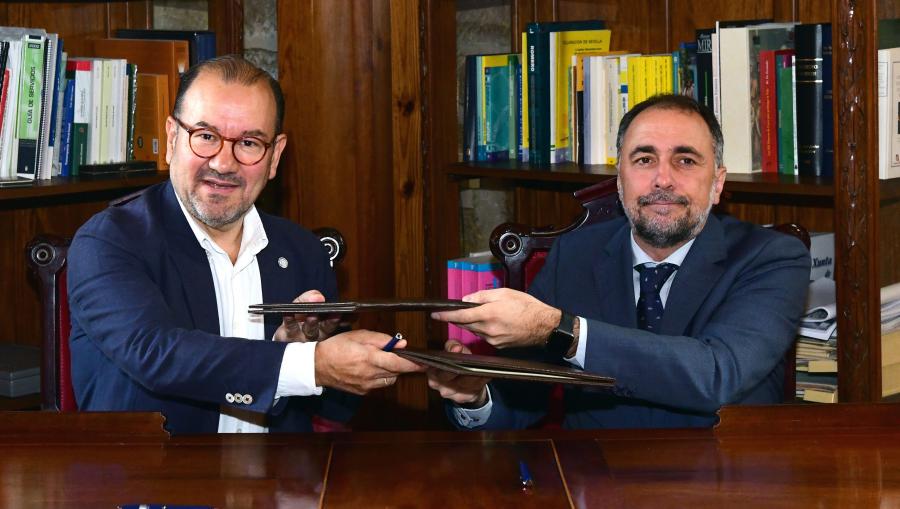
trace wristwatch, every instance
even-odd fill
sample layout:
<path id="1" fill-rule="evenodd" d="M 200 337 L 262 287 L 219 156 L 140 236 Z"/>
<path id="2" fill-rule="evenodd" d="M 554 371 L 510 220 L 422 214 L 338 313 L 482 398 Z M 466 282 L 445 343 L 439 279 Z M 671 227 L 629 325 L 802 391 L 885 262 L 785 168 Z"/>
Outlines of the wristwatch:
<path id="1" fill-rule="evenodd" d="M 575 340 L 574 327 L 576 317 L 562 310 L 562 312 L 559 324 L 553 330 L 549 336 L 545 344 L 546 351 L 554 358 L 559 359 L 563 359 Z"/>

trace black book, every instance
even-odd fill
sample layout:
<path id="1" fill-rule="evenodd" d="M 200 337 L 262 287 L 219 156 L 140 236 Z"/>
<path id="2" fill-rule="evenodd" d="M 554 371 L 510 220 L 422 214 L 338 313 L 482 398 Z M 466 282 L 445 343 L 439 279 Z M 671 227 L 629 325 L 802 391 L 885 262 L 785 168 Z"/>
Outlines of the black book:
<path id="1" fill-rule="evenodd" d="M 795 34 L 796 68 L 796 95 L 798 171 L 799 175 L 833 177 L 833 142 L 832 45 L 831 24 L 801 24 L 796 27 Z"/>
<path id="2" fill-rule="evenodd" d="M 115 33 L 116 38 L 135 39 L 178 40 L 184 40 L 189 42 L 189 61 L 191 66 L 195 65 L 200 62 L 216 57 L 216 44 L 215 33 L 211 31 L 173 30 L 145 29 L 118 29 Z"/>
<path id="3" fill-rule="evenodd" d="M 697 78 L 697 96 L 698 102 L 713 110 L 713 91 L 712 84 L 713 80 L 712 65 L 712 42 L 711 37 L 715 30 L 714 28 L 696 30 L 696 37 L 697 51 L 696 56 Z"/>
<path id="4" fill-rule="evenodd" d="M 466 57 L 465 64 L 464 110 L 463 125 L 463 149 L 462 154 L 464 162 L 472 162 L 477 160 L 476 154 L 477 140 L 477 129 L 476 129 L 478 102 L 477 89 L 477 55 L 470 55 Z"/>

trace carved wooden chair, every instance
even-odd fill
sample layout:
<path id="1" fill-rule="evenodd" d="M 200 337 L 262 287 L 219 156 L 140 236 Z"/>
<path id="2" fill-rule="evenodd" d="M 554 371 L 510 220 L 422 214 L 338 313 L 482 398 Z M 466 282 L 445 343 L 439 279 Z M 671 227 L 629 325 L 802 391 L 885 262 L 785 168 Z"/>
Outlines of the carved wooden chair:
<path id="1" fill-rule="evenodd" d="M 66 261 L 70 239 L 54 235 L 41 234 L 36 236 L 26 247 L 26 258 L 29 268 L 37 279 L 41 303 L 41 316 L 43 324 L 41 378 L 41 406 L 43 410 L 69 412 L 78 411 L 71 380 L 69 343 L 70 323 L 66 283 Z M 318 235 L 326 250 L 332 267 L 343 259 L 346 253 L 344 237 L 335 228 L 321 228 L 313 231 Z M 340 423 L 318 422 L 320 430 Z"/>
<path id="2" fill-rule="evenodd" d="M 612 219 L 624 214 L 619 200 L 615 178 L 576 191 L 573 197 L 582 204 L 584 211 L 572 224 L 558 229 L 537 229 L 516 223 L 504 223 L 495 228 L 490 239 L 490 247 L 493 254 L 503 265 L 506 271 L 508 287 L 525 291 L 542 266 L 555 239 L 561 235 L 584 226 Z M 561 426 L 564 413 L 562 406 L 562 390 L 561 385 L 553 391 L 548 407 L 548 415 L 536 426 L 550 428 Z M 785 355 L 784 390 L 784 402 L 791 402 L 795 400 L 795 347 L 791 347 Z M 809 248 L 810 244 L 809 234 L 805 228 L 796 224 L 781 224 L 772 228 L 798 238 Z"/>

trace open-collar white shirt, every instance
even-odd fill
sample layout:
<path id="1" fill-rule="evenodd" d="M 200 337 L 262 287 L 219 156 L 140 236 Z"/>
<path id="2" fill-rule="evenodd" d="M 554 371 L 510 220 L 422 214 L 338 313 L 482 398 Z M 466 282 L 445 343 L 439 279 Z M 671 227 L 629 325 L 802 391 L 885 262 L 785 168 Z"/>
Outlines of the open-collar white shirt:
<path id="1" fill-rule="evenodd" d="M 244 216 L 240 251 L 233 265 L 227 252 L 217 244 L 188 212 L 179 198 L 178 203 L 199 244 L 206 253 L 214 283 L 219 321 L 220 333 L 223 337 L 234 337 L 258 340 L 264 340 L 265 329 L 263 315 L 249 314 L 249 305 L 263 302 L 261 279 L 257 256 L 268 244 L 268 239 L 258 212 L 253 205 Z M 315 342 L 302 343 L 289 343 L 285 350 L 280 370 L 276 397 L 318 395 L 323 391 L 315 385 L 314 362 Z M 268 431 L 266 424 L 266 414 L 239 409 L 233 406 L 221 405 L 218 432 L 223 433 L 264 433 Z"/>

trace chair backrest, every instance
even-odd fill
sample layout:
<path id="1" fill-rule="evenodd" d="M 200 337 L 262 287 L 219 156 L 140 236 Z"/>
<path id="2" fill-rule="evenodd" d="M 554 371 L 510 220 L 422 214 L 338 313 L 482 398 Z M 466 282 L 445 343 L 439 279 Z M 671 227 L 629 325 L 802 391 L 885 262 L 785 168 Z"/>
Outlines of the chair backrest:
<path id="1" fill-rule="evenodd" d="M 37 236 L 26 246 L 26 258 L 28 266 L 38 280 L 41 303 L 41 315 L 43 324 L 41 378 L 41 406 L 43 410 L 70 412 L 78 410 L 71 381 L 69 344 L 70 322 L 66 282 L 66 262 L 70 239 L 53 235 L 42 234 Z M 343 259 L 346 253 L 346 246 L 343 236 L 335 228 L 319 228 L 314 231 L 325 247 L 332 267 Z"/>
<path id="2" fill-rule="evenodd" d="M 572 224 L 558 229 L 538 229 L 515 223 L 503 223 L 493 230 L 490 240 L 490 248 L 495 257 L 503 264 L 507 277 L 507 287 L 519 290 L 526 290 L 534 277 L 543 265 L 545 259 L 556 238 L 563 234 L 591 224 L 597 223 L 623 215 L 617 191 L 616 179 L 611 179 L 589 186 L 574 193 L 575 199 L 581 202 L 584 211 Z M 795 370 L 796 349 L 793 345 L 785 355 L 784 392 L 784 402 L 791 402 L 795 400 L 796 375 Z M 808 231 L 798 224 L 788 223 L 771 226 L 777 231 L 797 237 L 809 250 L 810 240 Z"/>
<path id="3" fill-rule="evenodd" d="M 71 382 L 68 339 L 70 330 L 69 309 L 67 301 L 66 276 L 66 260 L 70 239 L 52 235 L 38 235 L 26 246 L 26 258 L 28 266 L 38 280 L 41 303 L 41 315 L 44 326 L 42 338 L 41 389 L 41 406 L 43 410 L 70 411 L 78 410 Z"/>
<path id="4" fill-rule="evenodd" d="M 622 215 L 615 179 L 610 179 L 575 192 L 574 196 L 582 205 L 584 211 L 572 224 L 559 229 L 538 229 L 517 223 L 503 223 L 493 230 L 489 243 L 492 253 L 503 264 L 507 277 L 507 287 L 519 290 L 525 290 L 542 266 L 547 254 L 556 238 L 563 234 L 584 226 L 608 220 Z"/>

